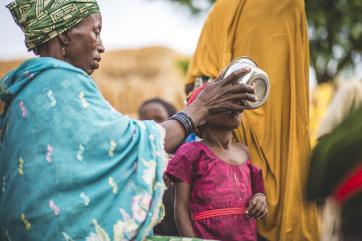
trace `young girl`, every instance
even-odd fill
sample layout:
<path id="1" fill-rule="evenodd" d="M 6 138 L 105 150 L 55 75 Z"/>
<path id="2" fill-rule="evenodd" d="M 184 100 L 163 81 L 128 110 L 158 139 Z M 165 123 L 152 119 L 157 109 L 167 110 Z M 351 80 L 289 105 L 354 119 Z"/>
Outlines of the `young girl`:
<path id="1" fill-rule="evenodd" d="M 153 120 L 157 122 L 157 123 L 161 123 L 165 121 L 176 113 L 176 108 L 171 104 L 162 99 L 158 98 L 155 98 L 144 101 L 141 105 L 138 111 L 140 120 Z M 174 202 L 175 192 L 174 187 L 170 186 L 165 192 L 163 198 L 163 202 L 165 210 L 165 215 L 163 219 L 159 224 L 155 226 L 153 230 L 155 235 L 172 236 L 179 236 L 174 217 Z"/>
<path id="2" fill-rule="evenodd" d="M 240 126 L 240 112 L 227 112 L 210 116 L 204 125 L 199 128 L 202 141 L 187 143 L 180 147 L 168 165 L 167 174 L 174 182 L 176 187 L 175 216 L 177 226 L 182 236 L 228 241 L 257 241 L 257 234 L 256 219 L 261 219 L 267 215 L 267 207 L 261 171 L 250 163 L 247 147 L 240 143 L 233 143 L 233 130 Z M 193 102 L 200 89 L 191 96 L 189 103 Z"/>

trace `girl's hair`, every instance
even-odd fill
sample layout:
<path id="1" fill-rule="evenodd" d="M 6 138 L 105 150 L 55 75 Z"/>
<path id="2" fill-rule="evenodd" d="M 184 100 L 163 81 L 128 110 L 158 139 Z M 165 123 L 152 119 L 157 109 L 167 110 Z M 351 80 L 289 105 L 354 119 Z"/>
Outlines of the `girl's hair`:
<path id="1" fill-rule="evenodd" d="M 164 107 L 168 114 L 168 117 L 170 117 L 174 115 L 177 111 L 175 107 L 175 106 L 164 100 L 159 98 L 154 98 L 147 100 L 144 102 L 142 104 L 139 108 L 138 111 L 138 115 L 141 116 L 144 108 L 147 105 L 153 103 L 159 104 Z"/>

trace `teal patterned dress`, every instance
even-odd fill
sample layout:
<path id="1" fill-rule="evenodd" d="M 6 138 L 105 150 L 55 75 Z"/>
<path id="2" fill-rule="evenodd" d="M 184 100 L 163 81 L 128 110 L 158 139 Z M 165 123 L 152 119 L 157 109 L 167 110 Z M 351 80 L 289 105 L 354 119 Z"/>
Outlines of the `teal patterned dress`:
<path id="1" fill-rule="evenodd" d="M 93 81 L 85 72 L 67 63 L 51 58 L 34 58 L 25 62 L 1 80 L 0 97 L 5 104 L 5 109 L 0 118 L 1 137 L 0 145 L 0 240 L 15 241 L 63 240 L 68 241 L 83 240 L 87 241 L 156 240 L 172 240 L 173 238 L 152 237 L 152 227 L 159 222 L 163 215 L 161 204 L 165 187 L 162 179 L 166 163 L 163 150 L 164 130 L 152 121 L 137 121 L 119 113 L 103 98 Z"/>

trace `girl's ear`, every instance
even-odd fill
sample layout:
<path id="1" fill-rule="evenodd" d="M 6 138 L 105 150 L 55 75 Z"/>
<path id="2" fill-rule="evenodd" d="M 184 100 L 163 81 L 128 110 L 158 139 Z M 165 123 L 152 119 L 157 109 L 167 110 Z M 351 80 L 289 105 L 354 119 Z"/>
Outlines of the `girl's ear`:
<path id="1" fill-rule="evenodd" d="M 202 136 L 204 129 L 205 131 L 206 126 L 206 122 L 205 124 L 197 126 L 196 131 L 195 129 L 195 134 L 200 138 L 202 139 L 203 137 L 202 138 L 203 134 Z"/>

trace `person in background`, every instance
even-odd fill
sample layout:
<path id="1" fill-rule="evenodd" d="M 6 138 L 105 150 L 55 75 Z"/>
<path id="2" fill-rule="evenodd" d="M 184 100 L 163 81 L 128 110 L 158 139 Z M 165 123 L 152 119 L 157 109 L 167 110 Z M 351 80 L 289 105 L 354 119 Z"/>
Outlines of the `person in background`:
<path id="1" fill-rule="evenodd" d="M 172 116 L 177 113 L 176 107 L 164 100 L 159 98 L 153 98 L 143 102 L 138 111 L 139 118 L 142 120 L 153 120 L 159 123 L 161 123 L 165 121 Z"/>
<path id="2" fill-rule="evenodd" d="M 327 241 L 358 241 L 362 240 L 362 231 L 361 227 L 362 213 L 362 137 L 362 106 L 348 114 L 329 132 L 323 135 L 314 149 L 312 155 L 307 188 L 307 195 L 310 200 L 314 200 L 319 198 L 328 198 L 327 204 L 330 210 L 327 222 L 327 226 L 323 233 L 323 240 Z"/>
<path id="3" fill-rule="evenodd" d="M 261 108 L 243 113 L 240 127 L 234 132 L 236 141 L 247 144 L 252 162 L 262 167 L 266 194 L 268 198 L 269 215 L 262 221 L 258 222 L 258 230 L 261 236 L 270 241 L 319 241 L 317 210 L 316 203 L 307 203 L 304 192 L 311 148 L 309 130 L 309 55 L 308 32 L 304 0 L 272 0 L 256 1 L 234 0 L 217 0 L 211 10 L 205 23 L 194 55 L 189 68 L 186 88 L 188 92 L 197 84 L 217 77 L 220 71 L 228 66 L 233 59 L 243 56 L 251 57 L 268 75 L 270 80 L 270 94 L 267 101 Z"/>
<path id="4" fill-rule="evenodd" d="M 261 219 L 267 215 L 267 207 L 261 171 L 251 164 L 247 148 L 244 144 L 232 142 L 233 130 L 240 125 L 240 112 L 230 111 L 213 115 L 208 117 L 205 124 L 199 126 L 199 136 L 204 139 L 199 142 L 192 142 L 182 145 L 170 161 L 167 170 L 168 177 L 175 182 L 176 190 L 175 216 L 178 229 L 182 236 L 227 241 L 257 241 L 257 235 L 256 218 Z M 196 90 L 189 100 L 189 104 L 193 102 L 200 91 Z"/>
<path id="5" fill-rule="evenodd" d="M 351 113 L 357 110 L 362 107 L 362 79 L 356 79 L 354 80 L 341 82 L 338 86 L 338 89 L 324 117 L 321 122 L 320 127 L 318 131 L 318 141 L 322 139 L 330 133 Z M 321 239 L 323 241 L 338 241 L 341 239 L 340 226 L 339 208 L 337 204 L 333 198 L 327 198 L 325 203 L 322 207 L 323 214 L 321 215 L 323 224 L 322 226 Z"/>
<path id="6" fill-rule="evenodd" d="M 341 82 L 338 86 L 337 92 L 336 93 L 324 117 L 321 122 L 320 127 L 318 131 L 318 139 L 325 135 L 329 133 L 337 126 L 352 112 L 362 106 L 362 79 L 356 79 L 354 80 Z"/>
<path id="7" fill-rule="evenodd" d="M 161 123 L 165 121 L 176 113 L 176 108 L 171 104 L 159 98 L 155 98 L 144 101 L 140 106 L 138 111 L 140 120 L 153 120 L 159 123 Z M 165 215 L 162 221 L 158 225 L 154 227 L 154 232 L 156 235 L 179 236 L 179 232 L 178 232 L 174 217 L 174 203 L 175 189 L 173 185 L 168 185 L 167 189 L 164 194 L 163 198 L 163 202 L 165 209 Z"/>

